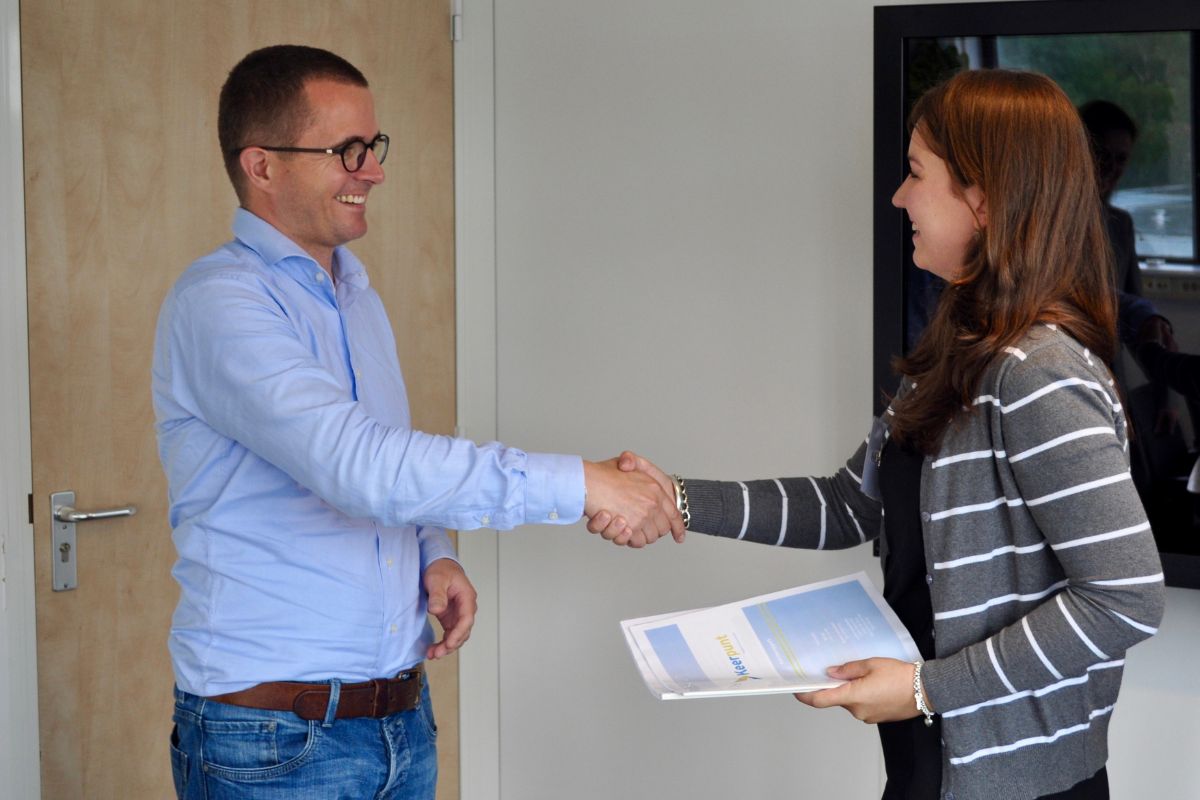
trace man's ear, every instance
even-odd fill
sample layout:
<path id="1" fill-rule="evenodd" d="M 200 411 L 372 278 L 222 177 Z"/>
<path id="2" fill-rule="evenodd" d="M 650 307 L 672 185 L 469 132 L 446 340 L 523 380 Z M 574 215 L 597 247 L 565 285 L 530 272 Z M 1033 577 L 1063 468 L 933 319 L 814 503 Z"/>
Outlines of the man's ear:
<path id="1" fill-rule="evenodd" d="M 249 147 L 242 150 L 239 156 L 239 163 L 246 178 L 247 185 L 262 191 L 269 191 L 270 183 L 273 176 L 273 169 L 268 152 L 259 148 Z"/>

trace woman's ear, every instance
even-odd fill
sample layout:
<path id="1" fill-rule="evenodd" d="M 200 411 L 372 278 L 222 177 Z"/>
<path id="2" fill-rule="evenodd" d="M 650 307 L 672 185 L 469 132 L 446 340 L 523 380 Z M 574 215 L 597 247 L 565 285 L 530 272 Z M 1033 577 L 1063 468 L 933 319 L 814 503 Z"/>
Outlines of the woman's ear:
<path id="1" fill-rule="evenodd" d="M 965 195 L 965 199 L 968 205 L 976 219 L 980 228 L 985 228 L 987 225 L 987 203 L 986 198 L 981 189 L 977 186 L 971 186 L 966 189 Z"/>

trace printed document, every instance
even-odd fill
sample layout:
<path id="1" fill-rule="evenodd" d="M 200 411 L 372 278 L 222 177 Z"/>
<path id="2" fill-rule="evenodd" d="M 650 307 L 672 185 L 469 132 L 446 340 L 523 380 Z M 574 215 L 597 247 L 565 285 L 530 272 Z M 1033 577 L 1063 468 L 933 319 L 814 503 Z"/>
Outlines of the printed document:
<path id="1" fill-rule="evenodd" d="M 621 623 L 631 653 L 650 692 L 662 699 L 806 692 L 843 684 L 825 675 L 828 667 L 868 657 L 886 657 L 915 662 L 920 656 L 913 639 L 864 572 L 854 574 L 715 607 L 626 620 Z"/>

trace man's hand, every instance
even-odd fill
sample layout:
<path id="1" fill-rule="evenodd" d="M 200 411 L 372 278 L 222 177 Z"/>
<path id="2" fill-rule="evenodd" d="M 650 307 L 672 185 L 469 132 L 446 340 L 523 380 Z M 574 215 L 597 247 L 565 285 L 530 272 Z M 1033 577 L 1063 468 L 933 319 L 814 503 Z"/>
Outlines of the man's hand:
<path id="1" fill-rule="evenodd" d="M 1138 331 L 1138 344 L 1155 343 L 1170 352 L 1178 352 L 1178 345 L 1173 336 L 1173 330 L 1168 320 L 1158 315 L 1147 318 Z M 1174 434 L 1179 425 L 1179 415 L 1170 405 L 1166 386 L 1158 383 L 1151 379 L 1156 408 L 1154 435 L 1163 436 Z"/>
<path id="2" fill-rule="evenodd" d="M 437 619 L 443 630 L 443 639 L 429 646 L 426 655 L 426 659 L 435 660 L 456 650 L 466 642 L 473 626 L 477 609 L 477 593 L 459 563 L 450 558 L 441 558 L 432 562 L 423 573 L 423 584 L 428 596 L 428 612 Z"/>
<path id="3" fill-rule="evenodd" d="M 653 542 L 669 531 L 678 538 L 683 534 L 682 520 L 675 506 L 673 489 L 668 479 L 666 488 L 649 475 L 634 471 L 622 471 L 617 467 L 617 458 L 602 462 L 583 462 L 587 496 L 584 512 L 589 519 L 588 529 L 617 544 L 641 547 Z"/>
<path id="4" fill-rule="evenodd" d="M 666 494 L 674 501 L 674 485 L 672 479 L 651 462 L 630 451 L 624 451 L 617 459 L 619 469 L 624 472 L 638 471 L 644 473 L 655 480 Z M 601 511 L 589 519 L 588 530 L 594 533 L 601 533 L 607 538 L 614 538 L 613 530 L 619 530 L 622 521 L 607 511 Z M 680 517 L 680 524 L 672 527 L 672 535 L 677 543 L 683 543 L 686 533 Z"/>
<path id="5" fill-rule="evenodd" d="M 858 720 L 872 724 L 909 719 L 919 715 L 914 699 L 913 688 L 914 667 L 911 663 L 889 658 L 871 658 L 850 662 L 826 670 L 830 677 L 849 682 L 837 687 L 794 695 L 797 701 L 815 708 L 842 706 Z"/>
<path id="6" fill-rule="evenodd" d="M 1138 332 L 1137 342 L 1139 345 L 1148 342 L 1153 342 L 1172 352 L 1178 352 L 1178 345 L 1173 336 L 1173 330 L 1171 324 L 1164 317 L 1155 315 L 1148 318 L 1141 326 Z"/>

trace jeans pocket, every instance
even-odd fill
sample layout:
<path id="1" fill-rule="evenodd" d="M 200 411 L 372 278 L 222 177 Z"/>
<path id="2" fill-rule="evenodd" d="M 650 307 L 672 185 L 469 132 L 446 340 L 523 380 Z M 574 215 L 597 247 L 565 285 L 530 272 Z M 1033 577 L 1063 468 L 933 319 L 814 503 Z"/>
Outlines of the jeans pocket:
<path id="1" fill-rule="evenodd" d="M 233 781 L 256 781 L 278 777 L 302 766 L 310 759 L 319 734 L 317 723 L 306 721 L 289 714 L 254 719 L 251 711 L 244 719 L 217 719 L 205 718 L 202 723 L 203 749 L 203 769 L 205 773 Z"/>
<path id="2" fill-rule="evenodd" d="M 422 699 L 417 709 L 415 709 L 417 715 L 422 722 L 425 732 L 431 740 L 436 739 L 438 735 L 438 729 L 429 695 L 427 687 L 423 694 Z"/>
<path id="3" fill-rule="evenodd" d="M 175 791 L 178 800 L 185 800 L 188 776 L 188 755 L 180 749 L 180 744 L 178 726 L 174 725 L 172 730 L 169 743 L 169 750 Z"/>

